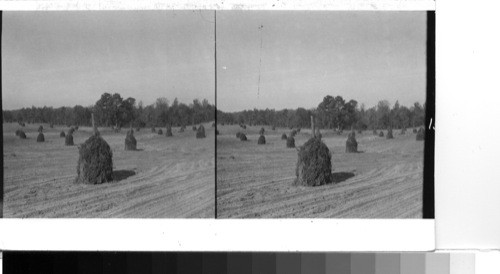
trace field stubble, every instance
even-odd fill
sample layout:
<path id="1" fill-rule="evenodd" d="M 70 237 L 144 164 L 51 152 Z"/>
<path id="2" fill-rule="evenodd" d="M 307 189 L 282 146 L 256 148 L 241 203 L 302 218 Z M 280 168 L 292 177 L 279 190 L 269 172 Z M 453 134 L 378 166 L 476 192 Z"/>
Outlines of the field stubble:
<path id="1" fill-rule="evenodd" d="M 127 128 L 116 134 L 109 129 L 100 129 L 101 134 L 111 147 L 113 154 L 114 181 L 100 185 L 74 184 L 78 154 L 77 145 L 82 143 L 91 136 L 92 130 L 88 127 L 82 127 L 74 133 L 74 146 L 64 146 L 64 138 L 58 137 L 61 130 L 68 131 L 68 127 L 56 127 L 50 129 L 48 125 L 44 125 L 45 143 L 36 143 L 36 132 L 38 125 L 27 125 L 23 130 L 28 134 L 28 139 L 22 140 L 15 136 L 15 130 L 20 127 L 16 124 L 3 124 L 4 134 L 4 217 L 24 218 L 29 217 L 122 217 L 145 218 L 151 217 L 188 218 L 214 218 L 214 190 L 215 169 L 214 129 L 207 126 L 207 139 L 195 139 L 195 132 L 187 131 L 178 134 L 178 128 L 173 129 L 174 137 L 158 135 L 145 128 L 133 134 L 137 140 L 137 151 L 124 151 L 124 144 Z"/>
<path id="2" fill-rule="evenodd" d="M 409 132 L 405 135 L 395 135 L 395 139 L 388 140 L 374 135 L 369 131 L 356 135 L 359 153 L 345 153 L 345 145 L 348 131 L 341 135 L 337 135 L 330 131 L 322 130 L 322 139 L 332 152 L 332 164 L 335 183 L 316 187 L 293 186 L 297 156 L 297 149 L 286 148 L 286 141 L 280 139 L 283 132 L 288 135 L 291 130 L 277 127 L 275 131 L 266 126 L 266 145 L 257 145 L 259 125 L 244 130 L 237 126 L 218 126 L 220 133 L 217 137 L 217 218 L 422 218 L 423 156 L 424 143 L 415 141 L 415 135 Z M 304 129 L 295 138 L 297 147 L 303 145 L 310 137 L 310 130 Z M 249 141 L 242 142 L 234 136 L 239 131 L 246 132 Z"/>

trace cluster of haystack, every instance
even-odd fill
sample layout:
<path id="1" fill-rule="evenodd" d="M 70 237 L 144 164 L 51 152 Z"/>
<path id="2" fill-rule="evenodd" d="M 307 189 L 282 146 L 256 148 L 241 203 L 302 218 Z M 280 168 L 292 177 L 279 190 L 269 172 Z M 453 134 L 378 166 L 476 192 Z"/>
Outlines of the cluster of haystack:
<path id="1" fill-rule="evenodd" d="M 167 125 L 166 130 L 166 137 L 171 137 L 173 136 L 172 132 L 172 128 L 171 125 Z"/>
<path id="2" fill-rule="evenodd" d="M 74 145 L 73 138 L 73 134 L 74 130 L 72 128 L 67 132 L 69 133 L 65 135 L 65 145 L 68 146 L 72 146 Z"/>
<path id="3" fill-rule="evenodd" d="M 295 185 L 306 186 L 318 186 L 330 183 L 333 181 L 331 159 L 332 156 L 330 151 L 326 145 L 321 140 L 321 135 L 319 128 L 315 128 L 314 123 L 314 117 L 311 115 L 311 128 L 312 136 L 298 151 L 298 158 L 296 166 L 296 178 L 294 182 Z M 351 134 L 354 139 L 354 132 Z"/>
<path id="4" fill-rule="evenodd" d="M 348 153 L 357 153 L 358 151 L 357 146 L 358 148 L 358 144 L 355 138 L 355 133 L 356 132 L 352 131 L 348 134 L 348 138 L 346 142 L 346 148 L 345 152 Z"/>
<path id="5" fill-rule="evenodd" d="M 112 181 L 113 179 L 113 171 L 112 152 L 110 147 L 106 141 L 101 137 L 95 126 L 93 126 L 94 130 L 94 134 L 79 147 L 79 157 L 77 165 L 77 176 L 74 182 L 88 184 L 100 184 Z M 92 116 L 92 122 L 94 125 L 93 116 Z"/>
<path id="6" fill-rule="evenodd" d="M 386 136 L 386 139 L 393 139 L 394 137 L 393 138 L 393 133 L 392 128 L 389 128 Z"/>
<path id="7" fill-rule="evenodd" d="M 239 126 L 244 129 L 246 129 L 246 125 L 242 124 L 239 125 Z"/>
<path id="8" fill-rule="evenodd" d="M 125 140 L 125 150 L 137 150 L 137 141 L 133 134 L 135 134 L 134 133 L 133 129 L 130 129 L 127 133 Z"/>
<path id="9" fill-rule="evenodd" d="M 308 186 L 318 186 L 330 183 L 332 179 L 331 152 L 325 144 L 318 138 L 313 137 L 307 141 L 304 145 L 300 147 L 298 154 L 298 160 L 296 166 L 296 178 L 294 182 L 295 185 Z"/>
<path id="10" fill-rule="evenodd" d="M 44 134 L 41 132 L 40 132 L 37 137 L 37 142 L 43 142 L 45 141 Z"/>
<path id="11" fill-rule="evenodd" d="M 266 144 L 266 140 L 264 135 L 260 135 L 258 139 L 258 144 L 261 145 Z"/>
<path id="12" fill-rule="evenodd" d="M 66 138 L 66 145 L 73 145 L 73 137 L 72 135 L 75 130 L 74 128 L 70 128 L 70 129 L 67 135 L 64 131 L 61 131 L 61 133 L 59 133 L 59 137 L 64 138 Z M 43 133 L 43 127 L 41 124 L 38 128 L 38 134 L 36 140 L 39 143 L 45 142 L 45 136 Z M 25 132 L 19 129 L 17 130 L 16 131 L 16 136 L 17 136 L 21 139 L 26 139 L 27 137 Z M 49 126 L 53 126 L 52 124 Z"/>
<path id="13" fill-rule="evenodd" d="M 295 140 L 293 136 L 292 135 L 288 136 L 288 137 L 286 141 L 286 147 L 289 148 L 295 148 Z"/>
<path id="14" fill-rule="evenodd" d="M 417 133 L 416 138 L 417 141 L 421 141 L 425 140 L 425 131 L 423 127 L 422 127 L 420 128 L 419 129 Z"/>
<path id="15" fill-rule="evenodd" d="M 18 122 L 18 123 L 21 127 L 25 127 L 25 123 L 23 122 Z"/>
<path id="16" fill-rule="evenodd" d="M 289 148 L 295 148 L 295 140 L 294 138 L 301 129 L 299 127 L 298 129 L 294 129 L 291 131 L 289 136 L 287 138 L 286 134 L 284 134 L 282 135 L 282 139 L 286 139 L 286 147 Z M 291 130 L 294 127 L 290 127 Z"/>
<path id="17" fill-rule="evenodd" d="M 200 138 L 204 138 L 206 137 L 205 130 L 204 126 L 202 125 L 200 125 L 197 130 L 196 134 L 196 138 L 198 139 Z"/>
<path id="18" fill-rule="evenodd" d="M 241 132 L 238 132 L 236 135 L 236 137 L 240 139 L 240 141 L 246 141 L 248 140 L 245 134 Z"/>
<path id="19" fill-rule="evenodd" d="M 37 142 L 44 142 L 45 140 L 43 132 L 43 126 L 40 125 L 38 129 L 39 134 L 38 134 L 37 138 Z"/>
<path id="20" fill-rule="evenodd" d="M 18 129 L 17 131 L 16 129 L 16 133 L 15 131 L 16 136 L 20 137 L 20 139 L 26 139 L 27 137 L 24 131 Z"/>
<path id="21" fill-rule="evenodd" d="M 258 139 L 258 144 L 261 145 L 266 144 L 266 140 L 264 134 L 265 131 L 264 128 L 261 128 L 259 132 L 260 135 Z"/>
<path id="22" fill-rule="evenodd" d="M 94 134 L 79 147 L 79 157 L 77 165 L 77 175 L 76 182 L 87 184 L 101 184 L 107 182 L 112 181 L 113 168 L 112 159 L 112 152 L 110 147 L 104 139 L 98 134 Z"/>

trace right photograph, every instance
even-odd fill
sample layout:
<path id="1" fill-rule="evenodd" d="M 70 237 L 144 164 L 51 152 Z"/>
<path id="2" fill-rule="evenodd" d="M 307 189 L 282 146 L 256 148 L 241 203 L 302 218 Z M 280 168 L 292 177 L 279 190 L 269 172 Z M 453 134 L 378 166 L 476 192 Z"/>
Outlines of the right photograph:
<path id="1" fill-rule="evenodd" d="M 423 182 L 433 177 L 433 142 L 425 139 L 433 125 L 429 123 L 429 109 L 433 109 L 434 80 L 428 77 L 434 73 L 434 63 L 429 64 L 429 49 L 428 12 L 366 11 L 221 11 L 216 14 L 216 73 L 217 97 L 216 186 L 216 218 L 425 218 L 424 203 L 431 201 L 433 210 L 433 181 Z"/>

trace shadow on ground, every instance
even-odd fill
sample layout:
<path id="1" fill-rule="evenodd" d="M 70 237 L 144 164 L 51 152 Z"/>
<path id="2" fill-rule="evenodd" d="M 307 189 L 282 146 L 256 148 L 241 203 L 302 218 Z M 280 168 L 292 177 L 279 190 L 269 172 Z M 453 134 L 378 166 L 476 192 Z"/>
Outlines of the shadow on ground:
<path id="1" fill-rule="evenodd" d="M 132 176 L 136 174 L 136 172 L 131 170 L 115 170 L 117 171 L 113 171 L 113 180 L 116 182 L 127 179 L 127 178 Z"/>
<path id="2" fill-rule="evenodd" d="M 337 183 L 342 182 L 346 180 L 355 176 L 355 174 L 351 172 L 333 172 L 332 175 L 332 183 Z"/>

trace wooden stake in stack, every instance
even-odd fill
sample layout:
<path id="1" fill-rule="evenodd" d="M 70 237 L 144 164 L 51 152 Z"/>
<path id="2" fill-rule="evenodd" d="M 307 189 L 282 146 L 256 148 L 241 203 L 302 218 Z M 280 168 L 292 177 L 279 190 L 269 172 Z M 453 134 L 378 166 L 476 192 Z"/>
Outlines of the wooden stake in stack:
<path id="1" fill-rule="evenodd" d="M 91 120 L 92 126 L 94 133 L 94 135 L 99 135 L 99 133 L 95 124 L 94 118 L 94 114 L 92 112 L 91 115 Z"/>
<path id="2" fill-rule="evenodd" d="M 312 135 L 314 139 L 316 137 L 315 126 L 314 122 L 314 118 L 311 114 L 311 125 Z"/>

